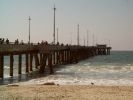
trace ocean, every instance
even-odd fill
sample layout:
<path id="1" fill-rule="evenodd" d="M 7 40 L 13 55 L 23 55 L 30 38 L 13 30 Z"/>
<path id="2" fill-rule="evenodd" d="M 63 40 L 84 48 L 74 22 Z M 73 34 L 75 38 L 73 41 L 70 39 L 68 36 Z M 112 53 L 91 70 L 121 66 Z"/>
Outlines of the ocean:
<path id="1" fill-rule="evenodd" d="M 112 51 L 110 55 L 107 55 L 97 56 L 84 60 L 81 61 L 76 64 L 72 64 L 55 66 L 54 69 L 55 73 L 53 75 L 49 75 L 47 70 L 44 75 L 39 75 L 35 72 L 28 75 L 25 74 L 25 59 L 23 55 L 23 60 L 22 65 L 23 75 L 19 76 L 18 77 L 17 70 L 18 62 L 18 57 L 16 56 L 14 61 L 14 70 L 15 74 L 13 75 L 16 77 L 10 78 L 9 75 L 9 57 L 5 57 L 4 60 L 5 60 L 4 67 L 4 80 L 0 80 L 1 85 L 2 84 L 17 83 L 19 82 L 19 84 L 42 84 L 46 82 L 53 82 L 57 84 L 66 85 L 90 85 L 93 83 L 96 85 L 119 85 L 133 86 L 133 51 Z"/>

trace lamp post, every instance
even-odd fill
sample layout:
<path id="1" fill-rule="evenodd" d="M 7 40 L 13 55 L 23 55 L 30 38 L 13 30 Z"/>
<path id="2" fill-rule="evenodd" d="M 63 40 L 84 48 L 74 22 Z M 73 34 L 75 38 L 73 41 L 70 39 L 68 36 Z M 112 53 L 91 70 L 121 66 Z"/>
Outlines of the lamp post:
<path id="1" fill-rule="evenodd" d="M 31 21 L 30 15 L 28 21 L 29 19 L 29 45 L 30 43 L 30 19 Z"/>
<path id="2" fill-rule="evenodd" d="M 53 42 L 55 45 L 55 13 L 56 9 L 54 4 L 54 25 L 53 38 Z"/>

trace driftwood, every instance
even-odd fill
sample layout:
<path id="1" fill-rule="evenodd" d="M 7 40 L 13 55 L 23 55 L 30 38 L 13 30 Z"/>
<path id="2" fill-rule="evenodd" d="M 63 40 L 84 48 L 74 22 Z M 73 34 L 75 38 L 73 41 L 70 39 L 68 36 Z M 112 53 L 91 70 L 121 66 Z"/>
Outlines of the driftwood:
<path id="1" fill-rule="evenodd" d="M 53 82 L 47 82 L 43 84 L 41 85 L 57 85 Z"/>

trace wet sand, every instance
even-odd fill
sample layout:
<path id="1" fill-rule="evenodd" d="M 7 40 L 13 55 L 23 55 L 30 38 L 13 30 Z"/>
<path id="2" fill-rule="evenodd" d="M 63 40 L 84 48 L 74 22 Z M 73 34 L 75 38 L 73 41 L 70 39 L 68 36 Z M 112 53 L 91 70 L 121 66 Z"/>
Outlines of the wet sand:
<path id="1" fill-rule="evenodd" d="M 103 86 L 85 85 L 17 85 L 19 86 L 15 85 L 17 86 L 0 86 L 0 100 L 133 100 L 133 86 Z"/>

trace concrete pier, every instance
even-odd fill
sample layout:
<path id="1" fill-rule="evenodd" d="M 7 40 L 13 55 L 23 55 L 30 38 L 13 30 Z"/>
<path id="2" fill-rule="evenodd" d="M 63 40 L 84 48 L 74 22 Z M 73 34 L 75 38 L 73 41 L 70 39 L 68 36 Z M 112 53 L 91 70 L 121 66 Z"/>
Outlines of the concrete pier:
<path id="1" fill-rule="evenodd" d="M 10 76 L 13 77 L 14 71 L 13 69 L 14 65 L 14 55 L 18 55 L 18 74 L 21 75 L 22 73 L 22 67 L 25 67 L 25 73 L 29 74 L 28 73 L 33 71 L 33 60 L 35 63 L 35 68 L 40 70 L 39 71 L 40 73 L 44 73 L 45 72 L 45 68 L 48 66 L 49 68 L 50 74 L 54 73 L 53 66 L 61 64 L 74 63 L 78 63 L 78 61 L 86 59 L 94 56 L 101 55 L 109 55 L 110 53 L 111 47 L 107 47 L 106 45 L 88 46 L 90 47 L 82 46 L 74 46 L 52 45 L 48 45 L 42 44 L 36 45 L 26 44 L 20 45 L 22 44 L 0 44 L 0 78 L 4 78 L 4 56 L 9 56 L 10 60 Z M 22 66 L 22 55 L 25 55 L 25 66 Z M 47 61 L 48 61 L 48 65 L 47 65 Z"/>

